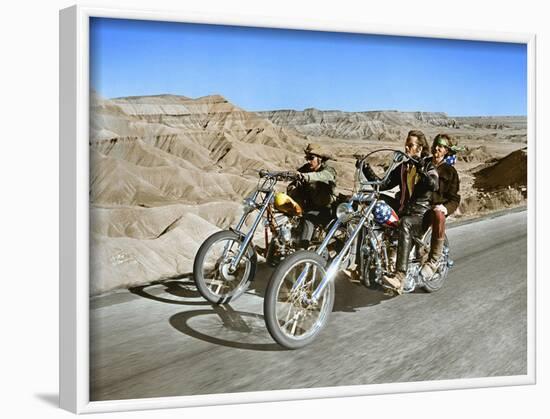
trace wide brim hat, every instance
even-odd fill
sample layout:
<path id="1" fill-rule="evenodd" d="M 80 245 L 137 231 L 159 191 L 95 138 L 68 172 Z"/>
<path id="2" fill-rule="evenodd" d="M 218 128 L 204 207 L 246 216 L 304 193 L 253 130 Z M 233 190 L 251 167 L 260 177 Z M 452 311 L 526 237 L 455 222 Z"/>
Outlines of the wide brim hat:
<path id="1" fill-rule="evenodd" d="M 328 160 L 330 159 L 334 160 L 334 157 L 323 147 L 319 144 L 315 143 L 310 143 L 304 148 L 304 152 L 305 154 L 314 155 Z"/>

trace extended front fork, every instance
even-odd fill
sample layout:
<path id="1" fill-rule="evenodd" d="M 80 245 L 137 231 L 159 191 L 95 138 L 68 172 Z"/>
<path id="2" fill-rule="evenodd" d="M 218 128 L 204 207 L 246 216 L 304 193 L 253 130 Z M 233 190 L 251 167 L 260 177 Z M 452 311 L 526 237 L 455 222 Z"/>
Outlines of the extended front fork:
<path id="1" fill-rule="evenodd" d="M 239 247 L 237 255 L 233 259 L 229 267 L 230 272 L 234 272 L 239 264 L 246 250 L 249 245 L 260 222 L 269 204 L 273 198 L 275 191 L 271 190 L 264 199 L 263 203 L 259 209 L 259 212 L 252 226 L 246 235 L 245 235 L 243 240 Z M 242 227 L 248 214 L 249 213 L 244 213 L 235 230 L 239 234 Z M 258 192 L 253 197 L 254 201 L 257 196 Z M 226 257 L 226 250 L 224 250 L 224 257 Z"/>
<path id="2" fill-rule="evenodd" d="M 333 280 L 336 275 L 345 256 L 355 242 L 375 204 L 377 200 L 373 200 L 365 211 L 352 233 L 337 256 L 330 264 L 319 284 L 306 303 L 316 304 L 329 282 Z M 328 243 L 342 223 L 338 219 L 319 248 L 316 253 L 321 255 L 325 250 L 328 244 Z M 302 285 L 309 272 L 311 264 L 307 264 L 302 272 L 293 286 L 292 291 L 294 291 Z"/>

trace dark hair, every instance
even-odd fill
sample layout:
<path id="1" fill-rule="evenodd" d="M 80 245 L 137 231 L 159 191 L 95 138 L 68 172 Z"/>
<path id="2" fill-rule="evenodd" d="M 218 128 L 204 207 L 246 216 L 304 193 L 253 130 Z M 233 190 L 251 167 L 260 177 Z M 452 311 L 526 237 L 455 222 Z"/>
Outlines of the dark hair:
<path id="1" fill-rule="evenodd" d="M 429 146 L 426 138 L 424 133 L 422 131 L 418 130 L 410 130 L 407 136 L 407 140 L 411 137 L 416 137 L 420 146 L 422 147 L 421 156 L 421 157 L 425 157 L 429 155 Z"/>
<path id="2" fill-rule="evenodd" d="M 454 153 L 451 148 L 454 144 L 454 143 L 451 137 L 447 134 L 442 134 L 440 133 L 435 136 L 433 141 L 432 144 L 431 149 L 432 155 L 434 152 L 437 144 L 442 138 L 447 144 L 446 148 L 448 154 L 454 154 Z"/>

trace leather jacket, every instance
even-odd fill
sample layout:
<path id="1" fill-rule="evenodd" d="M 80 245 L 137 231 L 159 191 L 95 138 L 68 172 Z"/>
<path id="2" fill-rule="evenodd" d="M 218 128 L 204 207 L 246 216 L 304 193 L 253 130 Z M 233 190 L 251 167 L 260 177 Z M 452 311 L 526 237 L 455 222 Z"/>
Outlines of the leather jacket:
<path id="1" fill-rule="evenodd" d="M 460 183 L 458 173 L 454 167 L 446 163 L 442 163 L 437 168 L 439 179 L 439 187 L 437 191 L 433 193 L 432 205 L 436 205 L 441 204 L 445 206 L 447 210 L 447 216 L 453 214 L 459 206 L 461 198 L 459 194 Z"/>
<path id="2" fill-rule="evenodd" d="M 383 191 L 392 189 L 399 185 L 399 191 L 396 195 L 396 199 L 399 203 L 398 216 L 411 215 L 422 215 L 431 208 L 432 193 L 438 190 L 439 182 L 437 170 L 432 162 L 430 157 L 421 158 L 419 165 L 415 166 L 410 163 L 405 162 L 396 167 L 390 174 L 387 180 L 379 188 Z M 379 180 L 379 178 L 372 170 L 369 165 L 363 167 L 363 174 L 370 180 Z M 417 173 L 412 180 L 412 195 L 410 192 L 407 179 L 412 170 Z"/>

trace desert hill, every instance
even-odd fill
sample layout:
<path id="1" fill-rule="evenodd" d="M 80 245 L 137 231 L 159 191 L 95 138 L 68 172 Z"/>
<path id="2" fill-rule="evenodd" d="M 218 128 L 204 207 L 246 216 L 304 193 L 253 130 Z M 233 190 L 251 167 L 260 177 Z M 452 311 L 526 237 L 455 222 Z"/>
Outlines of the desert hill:
<path id="1" fill-rule="evenodd" d="M 335 111 L 323 111 L 312 108 L 303 111 L 283 110 L 257 112 L 278 126 L 292 128 L 305 135 L 316 136 L 324 136 L 341 139 L 359 139 L 371 141 L 397 141 L 403 138 L 412 127 L 423 130 L 430 138 L 442 129 L 451 133 L 459 139 L 491 138 L 497 136 L 499 131 L 506 130 L 506 140 L 511 141 L 526 142 L 526 118 L 514 116 L 494 117 L 450 117 L 444 112 L 412 112 L 386 111 L 353 112 Z"/>
<path id="2" fill-rule="evenodd" d="M 497 160 L 495 164 L 489 165 L 475 172 L 475 180 L 474 187 L 479 190 L 486 191 L 493 191 L 505 188 L 514 188 L 522 190 L 526 190 L 527 186 L 527 147 L 513 152 L 501 159 Z"/>
<path id="3" fill-rule="evenodd" d="M 480 212 L 524 203 L 525 185 L 510 170 L 517 161 L 514 153 L 526 146 L 525 117 L 484 117 L 452 118 L 443 113 L 383 111 L 361 112 L 322 111 L 318 110 L 253 112 L 241 108 L 219 95 L 196 98 L 172 95 L 139 96 L 107 99 L 92 92 L 90 99 L 90 135 L 91 293 L 95 294 L 189 273 L 196 250 L 210 233 L 235 224 L 240 215 L 240 202 L 256 186 L 258 169 L 287 170 L 303 165 L 303 149 L 308 142 L 318 142 L 328 148 L 335 159 L 331 164 L 337 169 L 339 191 L 349 193 L 353 183 L 355 155 L 383 147 L 400 148 L 409 129 L 422 129 L 430 139 L 438 132 L 448 132 L 465 147 L 456 166 L 461 176 L 463 202 L 457 216 L 474 216 Z M 526 169 L 526 151 L 522 151 L 523 163 Z"/>
<path id="4" fill-rule="evenodd" d="M 443 113 L 405 112 L 391 111 L 351 112 L 335 111 L 322 111 L 312 108 L 302 111 L 282 110 L 257 113 L 266 118 L 277 125 L 284 127 L 292 127 L 304 135 L 317 136 L 325 136 L 333 138 L 348 139 L 383 140 L 397 140 L 403 137 L 410 126 L 425 127 L 454 127 L 455 121 Z"/>

